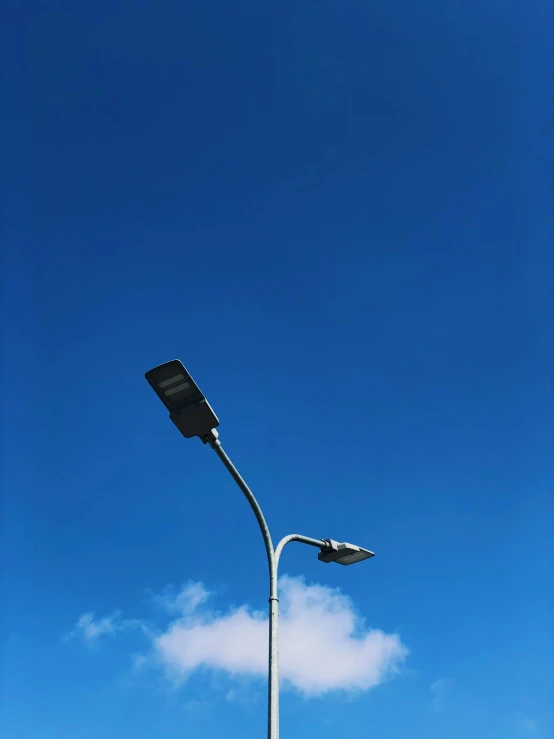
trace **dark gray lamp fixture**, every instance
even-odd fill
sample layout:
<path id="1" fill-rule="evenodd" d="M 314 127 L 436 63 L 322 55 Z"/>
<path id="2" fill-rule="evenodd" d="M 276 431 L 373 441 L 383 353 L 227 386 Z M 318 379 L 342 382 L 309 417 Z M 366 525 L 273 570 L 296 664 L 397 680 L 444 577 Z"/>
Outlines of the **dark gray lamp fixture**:
<path id="1" fill-rule="evenodd" d="M 206 443 L 212 430 L 219 425 L 219 421 L 211 407 L 191 376 L 179 360 L 172 360 L 150 370 L 145 376 L 147 380 L 169 411 L 171 420 L 186 438 L 198 436 Z M 215 438 L 219 435 L 214 431 Z"/>

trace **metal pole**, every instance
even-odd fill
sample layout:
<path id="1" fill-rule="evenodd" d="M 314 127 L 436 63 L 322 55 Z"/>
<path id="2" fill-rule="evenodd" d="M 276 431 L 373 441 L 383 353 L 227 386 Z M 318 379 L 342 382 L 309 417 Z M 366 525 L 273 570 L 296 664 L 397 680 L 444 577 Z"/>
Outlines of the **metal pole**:
<path id="1" fill-rule="evenodd" d="M 279 739 L 279 660 L 278 637 L 278 603 L 277 580 L 277 558 L 273 546 L 270 532 L 260 507 L 252 492 L 232 462 L 223 449 L 217 438 L 210 438 L 209 443 L 223 463 L 247 499 L 256 517 L 264 540 L 268 561 L 270 585 L 269 610 L 269 654 L 268 687 L 268 739 Z"/>

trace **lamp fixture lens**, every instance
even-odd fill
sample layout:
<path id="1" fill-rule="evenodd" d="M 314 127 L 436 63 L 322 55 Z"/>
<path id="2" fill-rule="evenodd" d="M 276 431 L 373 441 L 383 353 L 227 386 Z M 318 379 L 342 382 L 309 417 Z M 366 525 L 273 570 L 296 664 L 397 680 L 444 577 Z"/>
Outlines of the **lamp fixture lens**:
<path id="1" fill-rule="evenodd" d="M 169 397 L 170 396 L 174 395 L 188 388 L 190 388 L 190 384 L 189 382 L 185 382 L 181 384 L 164 391 L 164 394 Z"/>
<path id="2" fill-rule="evenodd" d="M 168 379 L 159 382 L 159 387 L 162 388 L 168 387 L 168 386 L 173 384 L 178 381 L 181 380 L 185 379 L 185 378 L 184 374 L 180 373 Z"/>

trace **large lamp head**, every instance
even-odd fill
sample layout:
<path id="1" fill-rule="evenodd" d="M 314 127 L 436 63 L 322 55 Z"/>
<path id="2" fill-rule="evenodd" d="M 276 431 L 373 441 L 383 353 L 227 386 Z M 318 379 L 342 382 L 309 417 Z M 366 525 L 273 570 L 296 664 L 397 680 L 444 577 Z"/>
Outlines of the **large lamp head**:
<path id="1" fill-rule="evenodd" d="M 204 441 L 213 429 L 219 425 L 219 421 L 213 410 L 187 370 L 179 360 L 171 360 L 148 371 L 145 375 L 146 379 L 169 411 L 171 420 L 186 438 L 198 436 Z"/>
<path id="2" fill-rule="evenodd" d="M 349 565 L 373 557 L 374 553 L 369 550 L 347 543 L 339 543 L 333 540 L 329 539 L 325 540 L 327 545 L 318 555 L 318 559 L 326 563 L 335 562 L 344 565 Z"/>

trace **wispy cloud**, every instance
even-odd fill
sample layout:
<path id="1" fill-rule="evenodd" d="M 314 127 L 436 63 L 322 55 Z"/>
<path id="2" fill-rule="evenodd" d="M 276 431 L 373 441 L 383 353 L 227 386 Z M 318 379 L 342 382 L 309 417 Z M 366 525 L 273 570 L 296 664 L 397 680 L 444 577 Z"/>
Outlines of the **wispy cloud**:
<path id="1" fill-rule="evenodd" d="M 87 612 L 81 615 L 74 627 L 72 631 L 65 635 L 64 640 L 79 638 L 88 646 L 96 646 L 102 637 L 110 635 L 113 636 L 118 632 L 130 628 L 138 628 L 148 635 L 150 631 L 145 623 L 136 619 L 121 619 L 120 611 L 116 611 L 110 616 L 102 618 L 97 618 L 94 612 Z"/>
<path id="2" fill-rule="evenodd" d="M 283 686 L 294 688 L 307 696 L 320 695 L 332 690 L 362 691 L 375 687 L 395 673 L 407 656 L 407 650 L 398 635 L 367 627 L 350 600 L 337 589 L 315 584 L 306 584 L 303 579 L 283 576 L 281 580 L 280 607 L 280 670 Z M 98 618 L 91 611 L 82 615 L 69 637 L 79 637 L 89 645 L 96 644 L 103 636 L 111 636 L 131 626 L 139 626 L 150 640 L 150 650 L 144 655 L 134 654 L 135 668 L 161 667 L 169 679 L 178 684 L 185 680 L 196 670 L 203 668 L 224 672 L 236 679 L 241 680 L 267 676 L 267 614 L 253 610 L 246 605 L 220 612 L 207 605 L 212 595 L 202 583 L 188 582 L 179 590 L 169 586 L 153 600 L 172 619 L 156 632 L 139 620 L 123 620 L 118 612 L 106 618 Z M 236 692 L 230 691 L 229 699 L 236 699 Z"/>
<path id="3" fill-rule="evenodd" d="M 88 645 L 95 645 L 102 636 L 115 633 L 118 627 L 119 612 L 116 612 L 110 616 L 99 619 L 95 616 L 94 612 L 87 612 L 80 617 L 72 631 L 66 635 L 65 639 L 80 638 Z"/>
<path id="4" fill-rule="evenodd" d="M 151 597 L 156 606 L 169 613 L 186 615 L 190 615 L 212 595 L 201 582 L 188 581 L 182 586 L 180 590 L 176 590 L 175 585 L 168 585 L 160 594 L 152 593 Z"/>
<path id="5" fill-rule="evenodd" d="M 366 690 L 379 684 L 394 672 L 408 653 L 398 636 L 366 627 L 355 611 L 350 600 L 337 590 L 319 585 L 308 585 L 301 579 L 284 576 L 281 581 L 281 605 L 280 626 L 281 640 L 280 661 L 282 682 L 308 695 L 322 694 L 332 690 Z M 223 670 L 232 675 L 265 676 L 267 669 L 267 620 L 264 614 L 242 606 L 221 615 L 199 606 L 205 599 L 192 603 L 197 592 L 189 586 L 176 597 L 180 600 L 181 615 L 153 640 L 153 647 L 158 659 L 174 677 L 186 678 L 195 670 L 201 667 Z"/>
<path id="6" fill-rule="evenodd" d="M 453 679 L 449 677 L 441 677 L 429 686 L 433 700 L 433 707 L 436 712 L 440 712 L 442 710 L 445 701 L 453 683 Z"/>
<path id="7" fill-rule="evenodd" d="M 520 726 L 523 733 L 529 736 L 534 736 L 537 732 L 537 722 L 533 719 L 527 716 L 522 716 L 520 720 Z"/>

